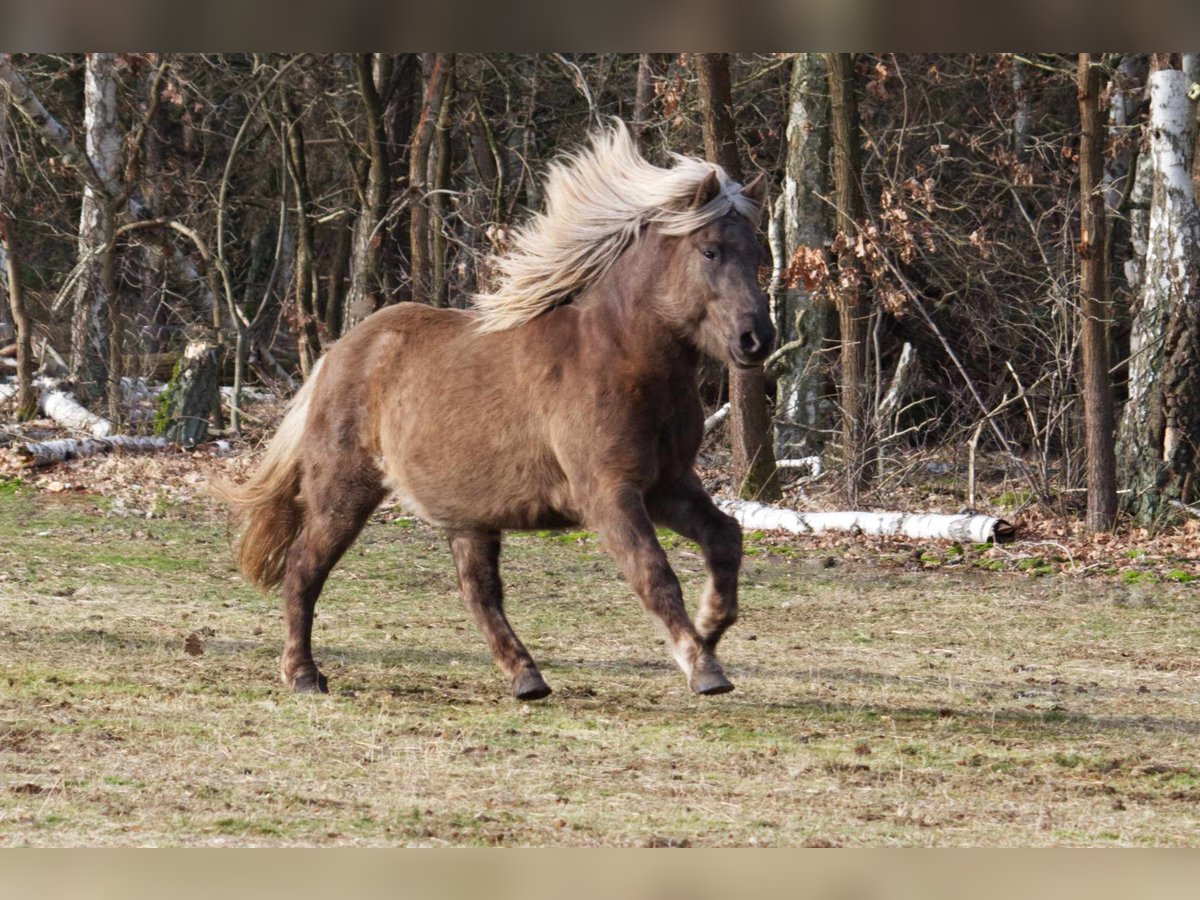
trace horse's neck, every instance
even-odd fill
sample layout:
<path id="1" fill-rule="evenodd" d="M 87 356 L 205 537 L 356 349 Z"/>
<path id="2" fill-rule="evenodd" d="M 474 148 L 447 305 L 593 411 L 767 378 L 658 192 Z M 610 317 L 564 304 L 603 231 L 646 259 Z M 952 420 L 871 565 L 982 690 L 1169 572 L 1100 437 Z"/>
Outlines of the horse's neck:
<path id="1" fill-rule="evenodd" d="M 595 339 L 604 341 L 628 357 L 643 362 L 656 378 L 667 373 L 694 374 L 699 353 L 662 318 L 660 303 L 656 302 L 665 288 L 661 261 L 655 259 L 656 241 L 642 239 L 631 248 L 579 299 L 580 325 Z"/>

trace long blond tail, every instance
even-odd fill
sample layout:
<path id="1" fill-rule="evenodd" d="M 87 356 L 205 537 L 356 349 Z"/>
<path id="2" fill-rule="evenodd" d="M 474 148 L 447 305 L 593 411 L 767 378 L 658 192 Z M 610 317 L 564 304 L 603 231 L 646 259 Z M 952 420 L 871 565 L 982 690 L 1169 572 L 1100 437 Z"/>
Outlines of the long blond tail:
<path id="1" fill-rule="evenodd" d="M 299 499 L 301 449 L 312 392 L 325 359 L 320 359 L 293 401 L 258 468 L 247 482 L 238 486 L 217 478 L 209 480 L 212 492 L 231 507 L 231 521 L 241 529 L 234 552 L 237 564 L 246 579 L 264 591 L 269 591 L 282 580 L 287 552 L 303 525 L 304 511 Z"/>

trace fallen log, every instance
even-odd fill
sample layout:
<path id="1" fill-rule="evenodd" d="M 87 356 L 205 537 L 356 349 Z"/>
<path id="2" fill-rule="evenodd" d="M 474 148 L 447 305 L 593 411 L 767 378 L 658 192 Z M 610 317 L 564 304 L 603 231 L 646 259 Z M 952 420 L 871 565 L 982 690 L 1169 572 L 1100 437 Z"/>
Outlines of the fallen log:
<path id="1" fill-rule="evenodd" d="M 1009 523 L 996 517 L 976 514 L 937 514 L 847 511 L 841 512 L 805 512 L 769 507 L 753 501 L 733 500 L 719 500 L 718 505 L 747 528 L 759 530 L 781 530 L 799 534 L 817 534 L 827 532 L 841 532 L 935 540 L 949 540 L 973 543 L 1006 542 L 1015 538 L 1015 528 Z"/>
<path id="2" fill-rule="evenodd" d="M 41 395 L 40 404 L 46 415 L 64 428 L 91 433 L 95 437 L 106 437 L 112 433 L 113 425 L 109 420 L 94 414 L 78 403 L 71 394 L 49 387 Z"/>
<path id="3" fill-rule="evenodd" d="M 824 473 L 821 456 L 810 456 L 806 457 L 793 459 L 781 459 L 776 462 L 776 467 L 780 469 L 801 469 L 806 468 L 810 470 L 810 478 L 816 479 Z"/>
<path id="4" fill-rule="evenodd" d="M 116 451 L 133 454 L 160 451 L 176 445 L 165 437 L 149 437 L 113 435 L 101 438 L 64 439 L 41 442 L 30 442 L 18 445 L 14 448 L 17 455 L 30 467 L 48 465 L 73 459 L 104 454 Z"/>

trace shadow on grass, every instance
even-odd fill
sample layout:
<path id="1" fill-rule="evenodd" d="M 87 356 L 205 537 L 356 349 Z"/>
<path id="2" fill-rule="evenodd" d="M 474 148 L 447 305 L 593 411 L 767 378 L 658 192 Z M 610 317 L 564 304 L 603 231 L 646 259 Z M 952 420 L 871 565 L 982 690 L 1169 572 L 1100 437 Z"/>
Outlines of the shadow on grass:
<path id="1" fill-rule="evenodd" d="M 1200 721 L 1188 718 L 1147 715 L 1132 716 L 1094 715 L 1082 711 L 1058 709 L 1033 710 L 991 705 L 976 707 L 837 702 L 800 693 L 792 699 L 759 700 L 745 691 L 727 698 L 702 701 L 741 714 L 763 713 L 767 718 L 836 715 L 855 719 L 888 717 L 899 724 L 951 719 L 956 730 L 992 734 L 1000 724 L 1044 735 L 1060 732 L 1156 732 L 1200 735 Z M 421 647 L 378 649 L 329 645 L 318 648 L 317 665 L 345 667 L 342 679 L 349 682 L 355 668 L 425 670 L 432 683 L 442 682 L 449 673 L 459 682 L 500 678 L 487 651 L 445 650 Z M 667 659 L 597 659 L 545 657 L 538 661 L 552 683 L 555 675 L 577 678 L 592 673 L 612 673 L 618 678 L 652 676 L 655 688 L 670 687 L 687 697 L 675 666 Z M 124 648 L 169 656 L 176 653 L 184 661 L 182 628 L 178 639 L 149 638 L 128 632 L 97 629 L 26 629 L 17 637 L 20 641 L 77 646 L 102 640 Z M 731 677 L 750 674 L 807 682 L 819 681 L 886 686 L 918 686 L 933 691 L 945 686 L 945 678 L 890 675 L 859 669 L 804 669 L 793 672 L 730 667 Z M 241 641 L 212 638 L 205 641 L 205 653 L 215 657 L 277 659 L 281 645 L 274 641 Z M 594 701 L 577 691 L 568 691 L 558 699 L 609 704 L 622 696 L 596 697 Z M 436 694 L 434 688 L 422 685 L 396 685 L 399 693 Z M 971 685 L 1010 692 L 1019 682 Z M 1137 689 L 1125 691 L 1106 689 L 1105 695 L 1137 697 Z M 1100 697 L 1090 693 L 1086 699 L 1074 695 L 1071 701 L 1079 705 Z M 184 688 L 192 679 L 181 669 L 179 687 Z"/>

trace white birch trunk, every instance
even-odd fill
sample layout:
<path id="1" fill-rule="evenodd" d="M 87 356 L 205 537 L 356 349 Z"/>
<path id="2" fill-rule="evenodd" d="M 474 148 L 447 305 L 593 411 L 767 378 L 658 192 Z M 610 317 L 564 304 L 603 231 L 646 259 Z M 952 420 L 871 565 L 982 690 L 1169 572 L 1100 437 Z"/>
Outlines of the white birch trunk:
<path id="1" fill-rule="evenodd" d="M 96 437 L 106 437 L 112 433 L 114 427 L 110 421 L 92 413 L 84 407 L 70 394 L 50 387 L 43 392 L 40 399 L 41 408 L 46 415 L 64 428 L 90 433 Z"/>
<path id="2" fill-rule="evenodd" d="M 792 510 L 769 507 L 752 501 L 724 500 L 717 504 L 746 528 L 758 530 L 780 530 L 798 534 L 814 534 L 837 532 L 933 540 L 948 540 L 975 543 L 1010 540 L 1014 534 L 1013 526 L 1001 519 L 983 515 L 963 514 L 957 515 L 890 512 L 864 512 L 858 511 L 805 513 Z"/>
<path id="3" fill-rule="evenodd" d="M 1013 147 L 1018 157 L 1024 158 L 1026 154 L 1029 140 L 1030 108 L 1029 92 L 1026 82 L 1028 74 L 1026 63 L 1018 59 L 1014 59 L 1012 69 L 1012 84 L 1015 101 L 1015 109 L 1013 123 Z"/>
<path id="4" fill-rule="evenodd" d="M 84 186 L 78 241 L 78 255 L 85 268 L 76 287 L 72 305 L 72 373 L 88 395 L 97 395 L 106 381 L 107 335 L 106 321 L 111 302 L 104 274 L 104 257 L 114 231 L 114 217 L 110 199 L 117 194 L 121 144 L 116 105 L 116 54 L 88 53 L 85 70 L 84 121 L 86 152 L 94 171 L 107 192 L 107 197 L 89 183 Z"/>
<path id="5" fill-rule="evenodd" d="M 782 192 L 784 266 L 800 246 L 824 249 L 831 239 L 830 210 L 822 195 L 828 195 L 829 109 L 826 65 L 820 53 L 800 53 L 795 57 L 790 92 L 790 106 L 787 130 L 787 155 Z M 775 452 L 778 458 L 792 457 L 823 445 L 822 427 L 831 409 L 826 392 L 826 366 L 821 352 L 833 334 L 834 313 L 826 301 L 818 301 L 800 286 L 780 292 L 776 318 L 779 345 L 796 344 L 783 359 L 777 382 Z"/>
<path id="6" fill-rule="evenodd" d="M 1121 421 L 1121 455 L 1131 509 L 1143 520 L 1154 516 L 1160 504 L 1156 495 L 1163 461 L 1171 459 L 1178 438 L 1166 414 L 1171 387 L 1162 377 L 1168 365 L 1168 331 L 1173 316 L 1187 315 L 1200 288 L 1200 220 L 1191 179 L 1195 110 L 1187 95 L 1191 80 L 1185 71 L 1164 68 L 1149 75 L 1151 101 L 1148 162 L 1152 182 L 1139 306 L 1131 326 L 1128 395 Z"/>

